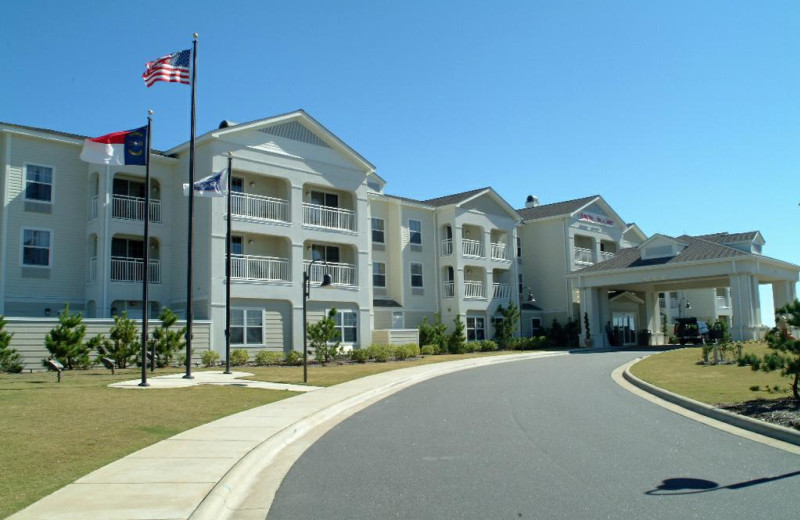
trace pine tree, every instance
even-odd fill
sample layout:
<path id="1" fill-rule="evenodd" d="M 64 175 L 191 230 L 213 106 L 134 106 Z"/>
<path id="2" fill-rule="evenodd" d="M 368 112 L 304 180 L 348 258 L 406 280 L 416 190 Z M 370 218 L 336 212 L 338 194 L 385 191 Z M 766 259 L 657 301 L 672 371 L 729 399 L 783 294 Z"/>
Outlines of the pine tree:
<path id="1" fill-rule="evenodd" d="M 780 368 L 782 375 L 792 379 L 792 390 L 795 401 L 800 405 L 800 341 L 789 334 L 788 327 L 775 327 L 765 336 L 769 347 L 776 352 L 765 355 L 764 360 L 761 364 L 761 369 L 768 372 Z M 794 302 L 776 310 L 776 321 L 780 323 L 784 321 L 787 326 L 800 327 L 800 300 L 796 299 Z"/>
<path id="2" fill-rule="evenodd" d="M 21 355 L 14 349 L 9 346 L 13 334 L 4 331 L 4 329 L 6 322 L 3 316 L 0 316 L 0 371 L 14 373 L 18 373 L 22 371 L 23 367 L 21 363 Z"/>
<path id="3" fill-rule="evenodd" d="M 89 357 L 90 348 L 83 341 L 86 331 L 86 327 L 82 322 L 82 315 L 78 313 L 71 314 L 67 303 L 64 308 L 59 314 L 59 325 L 51 330 L 45 337 L 45 345 L 51 356 L 69 369 L 88 367 L 91 363 Z"/>
<path id="4" fill-rule="evenodd" d="M 185 343 L 184 338 L 187 330 L 185 326 L 178 330 L 170 330 L 170 327 L 177 322 L 178 316 L 168 308 L 164 307 L 159 315 L 159 319 L 163 323 L 153 331 L 150 345 L 155 347 L 158 367 L 169 366 L 172 362 L 175 353 L 185 347 Z"/>

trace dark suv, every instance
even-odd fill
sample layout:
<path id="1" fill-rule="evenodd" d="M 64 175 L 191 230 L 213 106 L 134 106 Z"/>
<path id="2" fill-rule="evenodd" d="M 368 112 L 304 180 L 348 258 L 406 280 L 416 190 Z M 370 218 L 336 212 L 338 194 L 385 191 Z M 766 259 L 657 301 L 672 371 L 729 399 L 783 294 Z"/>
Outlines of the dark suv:
<path id="1" fill-rule="evenodd" d="M 705 343 L 709 337 L 709 328 L 706 322 L 697 320 L 697 318 L 679 318 L 675 320 L 674 334 L 678 339 L 680 344 L 684 345 L 688 343 L 699 344 Z"/>

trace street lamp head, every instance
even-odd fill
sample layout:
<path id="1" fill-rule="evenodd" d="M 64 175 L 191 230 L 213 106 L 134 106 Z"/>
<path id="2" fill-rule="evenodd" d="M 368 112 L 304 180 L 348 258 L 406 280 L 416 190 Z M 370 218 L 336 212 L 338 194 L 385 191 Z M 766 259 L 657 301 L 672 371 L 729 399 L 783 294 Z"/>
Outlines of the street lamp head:
<path id="1" fill-rule="evenodd" d="M 326 287 L 332 287 L 332 279 L 330 274 L 328 273 L 324 273 L 322 281 L 319 287 L 321 288 Z"/>

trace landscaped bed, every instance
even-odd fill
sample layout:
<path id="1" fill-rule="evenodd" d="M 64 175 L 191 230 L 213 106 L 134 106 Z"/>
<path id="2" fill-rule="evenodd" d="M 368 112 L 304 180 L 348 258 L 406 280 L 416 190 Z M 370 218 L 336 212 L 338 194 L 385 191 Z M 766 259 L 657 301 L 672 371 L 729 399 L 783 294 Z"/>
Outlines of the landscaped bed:
<path id="1" fill-rule="evenodd" d="M 631 370 L 632 374 L 647 382 L 683 396 L 744 415 L 800 430 L 800 409 L 791 396 L 790 380 L 781 376 L 779 372 L 753 371 L 750 366 L 739 366 L 735 363 L 714 365 L 704 364 L 702 347 L 690 347 L 653 355 L 635 364 Z M 765 343 L 744 343 L 742 355 L 753 354 L 759 358 L 771 351 Z"/>

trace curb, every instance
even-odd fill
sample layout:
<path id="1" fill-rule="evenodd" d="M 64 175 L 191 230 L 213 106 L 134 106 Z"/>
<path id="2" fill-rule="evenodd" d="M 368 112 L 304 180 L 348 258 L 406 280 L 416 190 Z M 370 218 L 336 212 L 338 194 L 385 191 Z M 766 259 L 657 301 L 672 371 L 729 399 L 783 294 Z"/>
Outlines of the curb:
<path id="1" fill-rule="evenodd" d="M 674 404 L 724 423 L 794 445 L 800 446 L 800 432 L 781 426 L 733 413 L 674 393 L 655 386 L 640 379 L 633 375 L 629 371 L 631 364 L 622 373 L 625 380 L 642 390 Z"/>
<path id="2" fill-rule="evenodd" d="M 253 489 L 260 471 L 273 463 L 284 449 L 318 426 L 374 398 L 387 396 L 418 383 L 443 375 L 481 366 L 486 366 L 508 362 L 557 356 L 567 354 L 562 352 L 547 352 L 534 355 L 528 354 L 498 356 L 493 358 L 474 358 L 454 363 L 443 363 L 427 366 L 436 368 L 420 373 L 413 373 L 402 378 L 391 381 L 346 398 L 337 403 L 314 412 L 292 424 L 263 442 L 240 459 L 218 482 L 206 496 L 189 517 L 189 520 L 225 520 L 232 517 L 239 511 L 239 507 L 248 496 Z M 340 388 L 353 382 L 348 382 L 330 388 Z M 377 374 L 369 377 L 376 377 L 384 374 Z M 405 370 L 413 370 L 418 367 L 413 367 Z"/>

